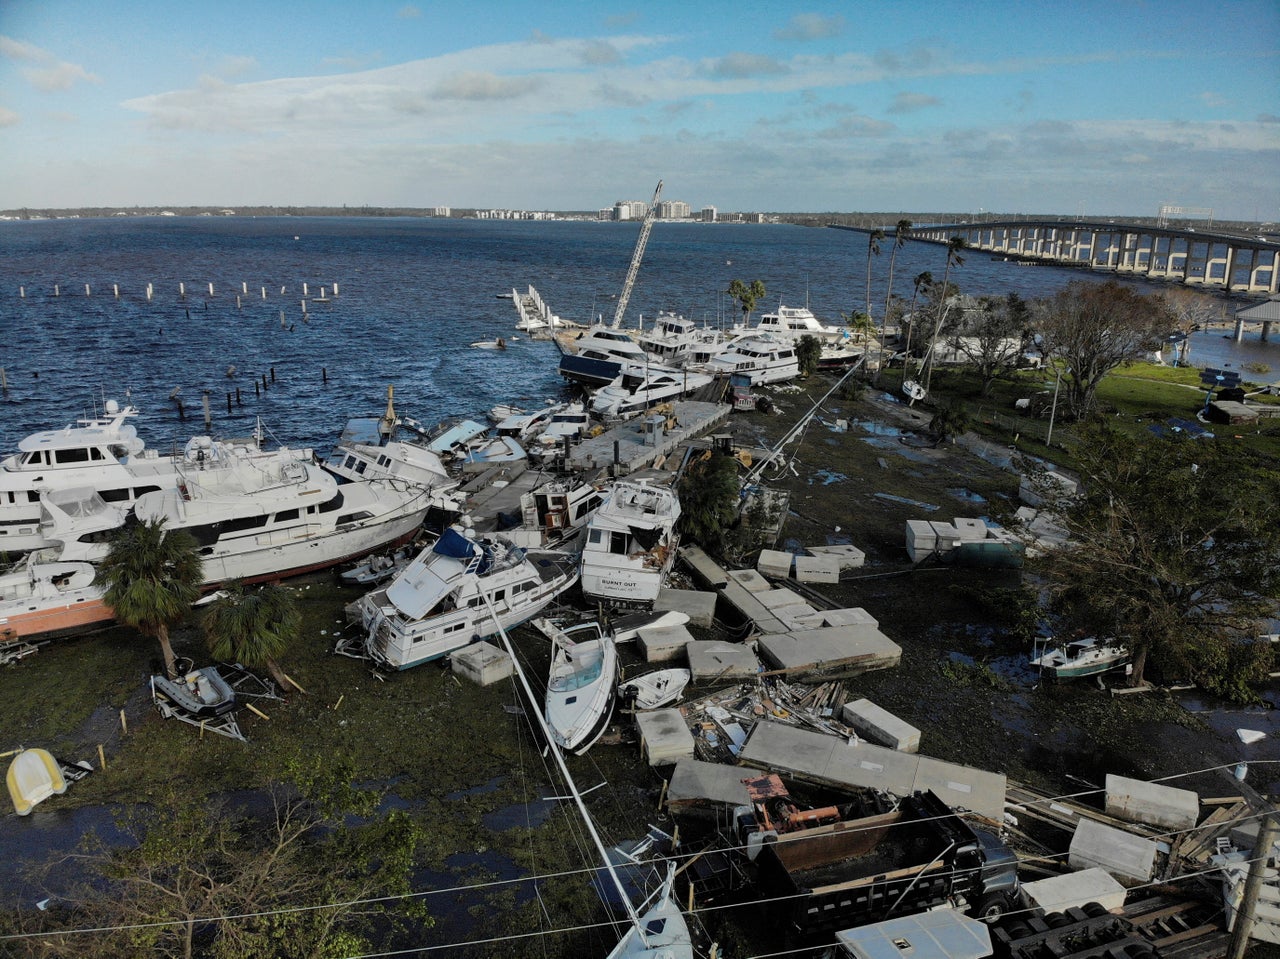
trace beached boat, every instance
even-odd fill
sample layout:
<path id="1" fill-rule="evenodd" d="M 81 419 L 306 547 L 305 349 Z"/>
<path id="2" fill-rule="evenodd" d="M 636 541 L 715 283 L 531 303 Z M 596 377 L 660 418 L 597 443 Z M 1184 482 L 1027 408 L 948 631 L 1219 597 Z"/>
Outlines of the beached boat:
<path id="1" fill-rule="evenodd" d="M 209 666 L 190 671 L 175 679 L 162 675 L 153 675 L 151 679 L 153 697 L 158 703 L 163 700 L 190 718 L 197 720 L 206 720 L 222 716 L 236 708 L 236 696 L 231 686 L 219 673 L 216 667 Z"/>
<path id="2" fill-rule="evenodd" d="M 423 550 L 388 586 L 368 594 L 355 604 L 364 633 L 360 639 L 340 642 L 337 651 L 348 655 L 367 656 L 386 669 L 405 669 L 437 659 L 497 631 L 498 626 L 513 627 L 539 614 L 578 579 L 575 554 L 552 550 L 524 550 L 499 533 L 472 539 L 457 527 L 449 527 L 434 545 Z"/>
<path id="3" fill-rule="evenodd" d="M 41 500 L 50 494 L 70 489 L 92 489 L 106 501 L 127 510 L 138 498 L 149 492 L 176 488 L 185 474 L 195 470 L 215 470 L 229 462 L 283 455 L 310 457 L 310 450 L 263 452 L 257 438 L 241 441 L 217 441 L 207 436 L 193 437 L 180 452 L 162 457 L 147 449 L 129 420 L 138 415 L 138 409 L 107 400 L 102 416 L 87 417 L 61 429 L 36 432 L 19 442 L 19 452 L 0 461 L 0 552 L 19 553 L 51 546 L 41 529 Z"/>
<path id="4" fill-rule="evenodd" d="M 104 604 L 102 589 L 97 583 L 94 567 L 86 562 L 41 562 L 36 554 L 31 554 L 11 570 L 0 574 L 0 638 L 9 639 L 51 638 L 69 635 L 110 624 L 115 614 Z"/>
<path id="5" fill-rule="evenodd" d="M 7 787 L 16 812 L 20 816 L 28 815 L 36 805 L 53 795 L 64 793 L 68 787 L 59 762 L 47 751 L 38 747 L 19 751 L 10 764 L 6 777 Z"/>
<path id="6" fill-rule="evenodd" d="M 477 440 L 460 455 L 463 471 L 469 473 L 479 472 L 495 464 L 517 462 L 527 459 L 527 454 L 519 440 L 511 436 L 500 436 L 485 440 Z"/>
<path id="7" fill-rule="evenodd" d="M 713 378 L 706 373 L 655 366 L 628 368 L 591 398 L 591 413 L 603 419 L 624 418 L 641 412 L 656 404 L 678 399 L 707 385 Z"/>
<path id="8" fill-rule="evenodd" d="M 339 578 L 345 585 L 362 586 L 372 586 L 392 578 L 410 562 L 414 554 L 408 547 L 402 547 L 389 553 L 378 553 L 367 557 L 340 573 Z"/>
<path id="9" fill-rule="evenodd" d="M 618 686 L 618 696 L 628 702 L 636 709 L 657 709 L 675 702 L 679 700 L 691 679 L 691 670 L 680 668 L 671 668 L 652 672 L 626 680 Z"/>
<path id="10" fill-rule="evenodd" d="M 693 321 L 677 314 L 660 312 L 653 326 L 638 336 L 637 343 L 658 364 L 670 367 L 681 367 L 687 364 L 706 362 L 723 349 L 732 335 L 709 327 L 699 326 Z"/>
<path id="11" fill-rule="evenodd" d="M 569 341 L 570 349 L 560 355 L 559 372 L 563 378 L 592 388 L 606 385 L 617 377 L 625 366 L 643 366 L 651 359 L 627 332 L 598 323 Z"/>
<path id="12" fill-rule="evenodd" d="M 565 442 L 575 442 L 587 433 L 591 427 L 591 420 L 585 404 L 580 401 L 572 401 L 556 408 L 544 429 L 537 435 L 535 443 L 529 453 L 543 458 L 554 455 L 564 447 Z"/>
<path id="13" fill-rule="evenodd" d="M 604 501 L 588 521 L 587 538 L 582 555 L 582 591 L 588 598 L 623 603 L 651 604 L 656 598 L 663 581 L 674 562 L 678 540 L 675 527 L 680 515 L 680 504 L 675 491 L 669 487 L 656 486 L 644 481 L 620 480 L 607 492 Z"/>
<path id="14" fill-rule="evenodd" d="M 460 481 L 449 474 L 439 454 L 429 449 L 421 442 L 396 440 L 402 421 L 395 416 L 389 401 L 387 414 L 382 417 L 356 417 L 348 420 L 334 448 L 322 465 L 340 484 L 378 479 L 385 479 L 413 485 L 430 491 L 437 507 L 446 511 L 457 511 L 458 505 L 454 493 Z M 417 432 L 411 427 L 407 427 L 406 432 Z"/>
<path id="15" fill-rule="evenodd" d="M 591 483 L 554 480 L 521 494 L 521 526 L 501 530 L 503 534 L 517 545 L 526 548 L 557 547 L 578 535 L 585 526 L 591 514 L 602 503 L 602 495 Z"/>
<path id="16" fill-rule="evenodd" d="M 536 619 L 532 624 L 552 640 L 554 646 L 545 701 L 545 718 L 555 740 L 562 750 L 578 755 L 583 754 L 597 741 L 608 725 L 616 696 L 618 657 L 612 638 L 595 621 L 563 629 L 558 624 L 545 619 Z"/>
<path id="17" fill-rule="evenodd" d="M 701 371 L 714 375 L 728 376 L 734 374 L 744 375 L 752 386 L 793 379 L 800 374 L 794 343 L 766 334 L 759 334 L 736 341 L 705 364 L 699 366 Z"/>
<path id="18" fill-rule="evenodd" d="M 511 437 L 522 443 L 532 440 L 550 424 L 554 415 L 560 406 L 556 404 L 550 404 L 539 409 L 516 412 L 502 418 L 495 424 L 495 432 L 500 437 Z"/>
<path id="19" fill-rule="evenodd" d="M 1131 670 L 1129 649 L 1123 644 L 1118 642 L 1089 637 L 1055 644 L 1052 640 L 1037 645 L 1030 663 L 1047 678 L 1059 681 L 1101 674 L 1120 669 Z"/>

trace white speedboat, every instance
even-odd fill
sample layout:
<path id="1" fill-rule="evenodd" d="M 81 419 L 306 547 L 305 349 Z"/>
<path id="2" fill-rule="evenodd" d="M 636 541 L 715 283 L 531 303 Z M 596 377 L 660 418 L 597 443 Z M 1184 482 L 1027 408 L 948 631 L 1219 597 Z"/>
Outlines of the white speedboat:
<path id="1" fill-rule="evenodd" d="M 656 404 L 678 399 L 707 385 L 713 378 L 706 373 L 655 366 L 629 368 L 594 394 L 591 400 L 591 413 L 603 419 L 620 419 L 639 413 Z"/>
<path id="2" fill-rule="evenodd" d="M 471 539 L 456 527 L 449 527 L 434 545 L 422 551 L 387 587 L 368 594 L 356 603 L 364 633 L 358 648 L 354 642 L 340 643 L 337 651 L 350 655 L 365 655 L 389 669 L 403 669 L 436 660 L 472 642 L 535 617 L 579 578 L 575 554 L 552 550 L 524 550 L 499 533 Z"/>
<path id="3" fill-rule="evenodd" d="M 679 500 L 673 488 L 625 479 L 615 483 L 589 521 L 581 561 L 583 594 L 592 599 L 623 603 L 650 604 L 655 600 L 664 579 L 674 563 L 678 538 L 675 527 L 680 515 Z"/>
<path id="4" fill-rule="evenodd" d="M 40 533 L 40 498 L 52 492 L 74 488 L 88 488 L 98 492 L 104 501 L 127 508 L 145 493 L 176 488 L 185 469 L 213 470 L 231 460 L 276 455 L 262 452 L 256 439 L 241 441 L 216 441 L 206 436 L 192 438 L 181 452 L 163 457 L 147 449 L 129 420 L 139 415 L 135 407 L 107 400 L 102 416 L 86 417 L 67 427 L 34 433 L 19 442 L 19 452 L 0 461 L 0 552 L 19 553 L 48 547 L 52 544 Z M 288 454 L 310 456 L 310 450 Z"/>
<path id="5" fill-rule="evenodd" d="M 659 670 L 629 679 L 619 685 L 618 692 L 620 698 L 631 701 L 635 709 L 657 709 L 679 700 L 691 679 L 691 670 L 680 668 Z"/>
<path id="6" fill-rule="evenodd" d="M 799 367 L 793 342 L 762 334 L 737 340 L 701 367 L 702 371 L 714 375 L 738 374 L 747 378 L 751 386 L 790 380 L 799 375 Z"/>
<path id="7" fill-rule="evenodd" d="M 1088 637 L 1055 644 L 1052 639 L 1037 647 L 1031 660 L 1031 665 L 1037 668 L 1046 678 L 1059 681 L 1106 673 L 1115 670 L 1131 670 L 1130 651 L 1123 643 L 1101 640 L 1096 637 Z"/>
<path id="8" fill-rule="evenodd" d="M 532 440 L 548 426 L 559 406 L 552 404 L 532 411 L 523 411 L 511 414 L 498 421 L 495 426 L 495 432 L 500 437 L 511 437 L 522 443 Z"/>
<path id="9" fill-rule="evenodd" d="M 537 619 L 532 624 L 551 639 L 554 647 L 545 701 L 545 717 L 554 739 L 561 749 L 579 755 L 583 754 L 597 741 L 608 725 L 616 696 L 617 652 L 611 636 L 604 633 L 598 623 L 590 622 L 564 629 L 547 619 Z"/>

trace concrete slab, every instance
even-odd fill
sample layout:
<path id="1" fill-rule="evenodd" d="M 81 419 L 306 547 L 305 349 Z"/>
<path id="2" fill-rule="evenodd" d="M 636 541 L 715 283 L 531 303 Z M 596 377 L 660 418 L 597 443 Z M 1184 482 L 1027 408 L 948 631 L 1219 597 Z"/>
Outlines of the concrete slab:
<path id="1" fill-rule="evenodd" d="M 745 569 L 741 570 L 731 570 L 727 572 L 730 581 L 738 584 L 750 592 L 764 592 L 774 589 L 773 585 L 756 570 Z"/>
<path id="2" fill-rule="evenodd" d="M 471 644 L 450 654 L 451 669 L 457 675 L 462 676 L 481 686 L 487 686 L 510 677 L 514 670 L 511 658 L 503 649 L 487 642 Z"/>
<path id="3" fill-rule="evenodd" d="M 1143 823 L 1173 830 L 1189 830 L 1197 825 L 1200 805 L 1198 795 L 1195 791 L 1108 774 L 1105 780 L 1105 811 L 1109 815 L 1132 822 Z"/>
<path id="4" fill-rule="evenodd" d="M 815 610 L 811 616 L 806 618 L 804 625 L 813 628 L 828 626 L 852 625 L 878 627 L 878 621 L 863 608 L 845 608 L 832 610 Z"/>
<path id="5" fill-rule="evenodd" d="M 988 536 L 988 525 L 980 518 L 955 518 L 952 524 L 958 533 L 962 542 L 975 542 L 985 540 Z"/>
<path id="6" fill-rule="evenodd" d="M 655 612 L 673 611 L 686 613 L 692 625 L 710 629 L 714 625 L 717 596 L 714 592 L 695 590 L 682 590 L 661 588 L 653 606 Z"/>
<path id="7" fill-rule="evenodd" d="M 740 614 L 754 623 L 756 628 L 763 632 L 785 632 L 786 629 L 757 598 L 755 594 L 736 581 L 731 581 L 723 588 L 721 595 L 728 604 L 737 610 Z"/>
<path id="8" fill-rule="evenodd" d="M 838 671 L 851 675 L 897 665 L 901 658 L 902 648 L 874 627 L 848 625 L 800 630 L 762 636 L 758 642 L 761 658 L 774 668 L 799 674 L 822 671 Z"/>
<path id="9" fill-rule="evenodd" d="M 836 558 L 841 570 L 862 567 L 865 563 L 865 552 L 849 543 L 841 545 L 816 547 L 806 547 L 806 551 L 814 556 L 831 556 Z"/>
<path id="10" fill-rule="evenodd" d="M 879 788 L 903 797 L 918 789 L 932 788 L 947 803 L 969 809 L 979 814 L 998 821 L 1002 818 L 1007 784 L 1006 777 L 1000 774 L 943 762 L 930 757 L 903 753 L 864 742 L 850 743 L 838 737 L 773 722 L 764 721 L 756 724 L 739 757 L 740 764 L 827 786 Z"/>
<path id="11" fill-rule="evenodd" d="M 722 588 L 729 580 L 727 572 L 713 560 L 699 546 L 680 546 L 678 555 L 680 559 L 692 572 L 696 580 L 706 587 L 714 590 Z"/>
<path id="12" fill-rule="evenodd" d="M 694 740 L 679 709 L 671 708 L 637 713 L 635 718 L 640 737 L 641 752 L 651 766 L 694 757 Z"/>
<path id="13" fill-rule="evenodd" d="M 774 616 L 783 626 L 786 631 L 795 631 L 813 628 L 808 624 L 814 611 L 807 603 L 798 602 L 793 604 L 776 608 L 772 611 Z"/>
<path id="14" fill-rule="evenodd" d="M 1081 907 L 1090 902 L 1098 902 L 1109 911 L 1118 913 L 1123 909 L 1126 892 L 1125 888 L 1104 870 L 1096 867 L 1045 879 L 1022 883 L 1022 889 L 1032 904 L 1050 912 L 1061 912 L 1073 907 Z"/>
<path id="15" fill-rule="evenodd" d="M 793 558 L 792 553 L 769 549 L 762 549 L 757 560 L 757 569 L 762 575 L 783 578 L 790 576 Z"/>
<path id="16" fill-rule="evenodd" d="M 665 627 L 645 627 L 637 631 L 637 644 L 646 662 L 666 662 L 684 659 L 686 645 L 694 639 L 684 625 Z"/>
<path id="17" fill-rule="evenodd" d="M 755 678 L 760 669 L 760 663 L 754 651 L 746 645 L 721 641 L 694 640 L 686 645 L 686 652 L 693 684 L 715 683 L 719 682 L 728 683 Z"/>
<path id="18" fill-rule="evenodd" d="M 1105 870 L 1116 878 L 1146 882 L 1151 878 L 1158 845 L 1153 841 L 1089 819 L 1083 819 L 1078 822 L 1069 847 L 1069 865 L 1076 870 L 1098 867 Z"/>
<path id="19" fill-rule="evenodd" d="M 863 698 L 845 704 L 842 711 L 843 721 L 862 737 L 875 743 L 900 752 L 915 753 L 919 751 L 920 737 L 919 730 L 867 699 Z"/>
<path id="20" fill-rule="evenodd" d="M 754 771 L 733 765 L 703 762 L 695 759 L 681 759 L 677 763 L 669 781 L 666 801 L 669 809 L 676 811 L 685 811 L 702 807 L 731 807 L 748 803 L 747 793 L 743 781 L 756 775 Z"/>
<path id="21" fill-rule="evenodd" d="M 754 597 L 767 609 L 771 611 L 784 607 L 799 604 L 808 605 L 800 595 L 786 587 L 778 587 L 763 591 L 753 592 Z"/>
<path id="22" fill-rule="evenodd" d="M 934 552 L 937 539 L 936 534 L 928 521 L 920 520 L 907 520 L 905 530 L 905 539 L 907 551 L 912 562 L 919 562 L 926 558 Z"/>
<path id="23" fill-rule="evenodd" d="M 838 583 L 841 569 L 840 562 L 836 557 L 825 556 L 819 557 L 795 556 L 795 578 L 800 582 L 833 584 Z"/>

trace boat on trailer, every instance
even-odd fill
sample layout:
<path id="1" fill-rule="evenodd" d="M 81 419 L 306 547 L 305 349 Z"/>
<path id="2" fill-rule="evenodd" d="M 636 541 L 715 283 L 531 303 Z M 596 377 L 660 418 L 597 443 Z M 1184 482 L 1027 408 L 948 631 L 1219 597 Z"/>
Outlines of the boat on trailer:
<path id="1" fill-rule="evenodd" d="M 153 702 L 163 718 L 172 718 L 214 733 L 242 741 L 247 741 L 236 720 L 237 696 L 232 685 L 213 665 L 184 672 L 174 680 L 162 674 L 152 675 L 150 683 Z"/>

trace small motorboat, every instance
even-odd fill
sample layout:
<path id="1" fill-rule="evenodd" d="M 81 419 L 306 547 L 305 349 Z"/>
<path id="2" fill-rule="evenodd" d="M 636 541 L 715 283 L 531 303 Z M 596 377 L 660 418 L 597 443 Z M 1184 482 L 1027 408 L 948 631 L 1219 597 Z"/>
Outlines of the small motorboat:
<path id="1" fill-rule="evenodd" d="M 29 815 L 35 805 L 53 795 L 64 793 L 68 786 L 59 763 L 48 751 L 38 748 L 20 750 L 11 763 L 6 776 L 7 786 L 17 814 L 21 816 Z"/>
<path id="2" fill-rule="evenodd" d="M 673 668 L 655 671 L 625 681 L 618 686 L 618 694 L 621 699 L 632 701 L 635 709 L 656 709 L 678 701 L 691 678 L 691 670 L 680 668 Z"/>
<path id="3" fill-rule="evenodd" d="M 501 337 L 496 338 L 491 340 L 474 341 L 469 345 L 473 348 L 499 350 L 503 350 L 507 347 L 505 339 Z"/>
<path id="4" fill-rule="evenodd" d="M 1088 637 L 1055 644 L 1052 639 L 1036 646 L 1030 663 L 1047 679 L 1061 681 L 1100 674 L 1123 669 L 1127 674 L 1132 671 L 1130 652 L 1123 643 Z"/>
<path id="5" fill-rule="evenodd" d="M 375 585 L 391 578 L 411 561 L 416 552 L 401 548 L 390 554 L 376 554 L 340 573 L 340 579 L 344 584 L 362 586 Z"/>
<path id="6" fill-rule="evenodd" d="M 536 619 L 532 624 L 552 640 L 554 648 L 545 702 L 545 717 L 556 743 L 565 751 L 580 755 L 586 752 L 607 728 L 616 695 L 617 653 L 612 637 L 604 633 L 598 623 L 591 622 L 563 629 L 547 619 Z"/>
<path id="7" fill-rule="evenodd" d="M 153 675 L 151 682 L 154 698 L 158 705 L 163 701 L 187 717 L 198 720 L 221 716 L 235 709 L 236 701 L 234 690 L 212 665 L 188 672 L 174 680 L 162 675 Z"/>

